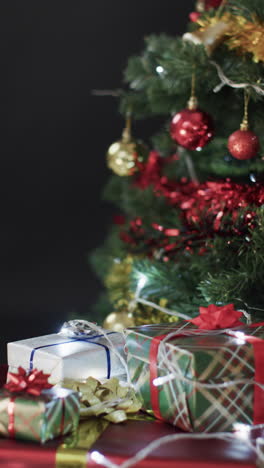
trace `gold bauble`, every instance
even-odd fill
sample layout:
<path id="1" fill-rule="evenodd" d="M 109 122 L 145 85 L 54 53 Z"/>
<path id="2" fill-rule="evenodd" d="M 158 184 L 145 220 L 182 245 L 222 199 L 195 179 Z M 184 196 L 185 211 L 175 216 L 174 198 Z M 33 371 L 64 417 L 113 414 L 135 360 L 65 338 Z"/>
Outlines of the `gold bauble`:
<path id="1" fill-rule="evenodd" d="M 210 25 L 204 29 L 200 29 L 192 32 L 185 33 L 183 36 L 183 40 L 191 42 L 200 45 L 204 45 L 208 55 L 211 55 L 215 49 L 223 41 L 227 34 L 231 26 L 225 21 L 218 20 L 215 24 Z"/>
<path id="2" fill-rule="evenodd" d="M 130 176 L 134 174 L 138 169 L 136 161 L 142 161 L 142 155 L 146 154 L 147 148 L 142 144 L 132 139 L 131 132 L 131 120 L 129 116 L 127 119 L 126 126 L 123 131 L 122 135 L 122 139 L 113 143 L 109 148 L 107 152 L 107 164 L 110 169 L 116 174 L 120 176 Z"/>
<path id="3" fill-rule="evenodd" d="M 126 142 L 122 140 L 119 141 L 115 142 L 109 147 L 107 154 L 107 164 L 110 169 L 116 174 L 120 176 L 128 176 L 133 174 L 137 169 L 136 163 L 137 145 L 134 141 Z"/>
<path id="4" fill-rule="evenodd" d="M 112 313 L 108 315 L 103 323 L 103 328 L 114 331 L 119 332 L 129 327 L 131 327 L 135 326 L 135 324 L 134 319 L 132 314 L 127 312 L 112 312 Z"/>

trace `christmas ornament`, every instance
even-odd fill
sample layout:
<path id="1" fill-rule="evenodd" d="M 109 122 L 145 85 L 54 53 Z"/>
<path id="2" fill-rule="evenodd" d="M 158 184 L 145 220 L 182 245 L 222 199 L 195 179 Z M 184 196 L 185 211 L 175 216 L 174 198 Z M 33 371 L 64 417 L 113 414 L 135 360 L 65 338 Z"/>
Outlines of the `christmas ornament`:
<path id="1" fill-rule="evenodd" d="M 260 147 L 259 140 L 256 134 L 249 130 L 248 115 L 249 96 L 246 90 L 245 92 L 245 98 L 244 117 L 239 130 L 238 130 L 231 134 L 228 140 L 228 149 L 232 156 L 237 159 L 241 160 L 245 160 L 250 159 L 256 156 L 258 152 Z"/>
<path id="2" fill-rule="evenodd" d="M 201 14 L 202 13 L 196 12 L 191 12 L 189 15 L 189 20 L 192 22 L 198 22 L 196 21 L 200 18 Z"/>
<path id="3" fill-rule="evenodd" d="M 241 129 L 236 131 L 232 134 L 230 136 L 228 140 L 228 148 L 232 156 L 237 159 L 242 160 L 247 160 L 252 158 L 256 156 L 260 148 L 259 144 L 259 140 L 256 134 L 249 130 L 245 130 Z"/>
<path id="4" fill-rule="evenodd" d="M 128 116 L 125 129 L 123 130 L 122 139 L 118 141 L 113 143 L 109 148 L 107 152 L 107 164 L 110 169 L 116 174 L 120 176 L 130 176 L 134 174 L 138 169 L 136 164 L 137 160 L 141 160 L 141 154 L 145 152 L 146 148 L 141 144 L 133 140 L 131 136 L 131 120 Z"/>
<path id="5" fill-rule="evenodd" d="M 181 146 L 190 150 L 199 150 L 205 146 L 213 138 L 214 132 L 214 125 L 211 116 L 198 108 L 198 102 L 195 93 L 195 77 L 193 73 L 192 84 L 192 91 L 190 100 L 188 101 L 187 108 L 175 114 L 172 120 L 170 130 L 171 137 Z"/>
<path id="6" fill-rule="evenodd" d="M 126 328 L 135 326 L 134 318 L 133 317 L 132 313 L 124 312 L 112 312 L 112 313 L 108 315 L 103 323 L 103 328 L 111 330 L 118 332 L 120 332 Z"/>

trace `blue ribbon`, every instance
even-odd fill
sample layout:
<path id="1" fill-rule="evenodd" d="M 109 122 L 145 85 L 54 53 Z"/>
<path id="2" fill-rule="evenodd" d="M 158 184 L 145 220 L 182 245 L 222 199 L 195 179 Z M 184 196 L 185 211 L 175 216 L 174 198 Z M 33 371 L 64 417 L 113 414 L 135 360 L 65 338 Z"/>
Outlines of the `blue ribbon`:
<path id="1" fill-rule="evenodd" d="M 106 353 L 107 367 L 107 378 L 110 378 L 111 374 L 111 361 L 109 348 L 105 345 L 100 343 L 95 342 L 94 340 L 105 336 L 103 335 L 97 335 L 93 336 L 84 338 L 77 338 L 79 337 L 70 340 L 58 343 L 50 344 L 37 347 L 34 348 L 31 352 L 30 357 L 29 370 L 32 371 L 34 367 L 33 364 L 35 354 L 38 349 L 40 349 L 55 346 L 63 345 L 69 343 L 81 341 L 82 342 L 92 343 L 102 347 L 104 348 Z M 110 332 L 106 335 L 110 335 L 117 332 Z"/>

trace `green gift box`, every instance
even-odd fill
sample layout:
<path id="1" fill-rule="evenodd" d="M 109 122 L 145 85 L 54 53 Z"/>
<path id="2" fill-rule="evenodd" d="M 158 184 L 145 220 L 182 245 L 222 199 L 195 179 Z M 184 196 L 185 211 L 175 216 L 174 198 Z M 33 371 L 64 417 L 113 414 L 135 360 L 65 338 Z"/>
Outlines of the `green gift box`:
<path id="1" fill-rule="evenodd" d="M 126 341 L 129 374 L 145 410 L 160 419 L 165 420 L 186 431 L 193 432 L 207 432 L 230 431 L 239 428 L 239 424 L 250 425 L 264 423 L 264 393 L 261 386 L 264 382 L 264 324 L 246 326 L 234 329 L 209 331 L 197 329 L 193 324 L 179 322 L 175 324 L 150 325 L 128 329 Z"/>
<path id="2" fill-rule="evenodd" d="M 79 411 L 80 405 L 78 393 L 73 391 L 62 388 L 52 388 L 47 390 L 43 390 L 39 396 L 33 396 L 26 393 L 14 393 L 4 389 L 0 390 L 0 435 L 18 439 L 31 440 L 43 443 L 49 440 L 68 433 L 77 428 L 79 420 Z"/>

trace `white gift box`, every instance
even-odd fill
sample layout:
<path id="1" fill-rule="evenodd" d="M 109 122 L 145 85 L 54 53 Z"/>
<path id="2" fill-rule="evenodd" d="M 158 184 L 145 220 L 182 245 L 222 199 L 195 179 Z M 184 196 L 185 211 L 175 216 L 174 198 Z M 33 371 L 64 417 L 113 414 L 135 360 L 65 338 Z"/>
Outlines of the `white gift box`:
<path id="1" fill-rule="evenodd" d="M 125 342 L 122 333 L 112 332 L 107 332 L 107 337 L 112 342 L 112 346 L 103 335 L 97 334 L 90 337 L 86 336 L 82 337 L 66 337 L 59 334 L 52 334 L 8 343 L 8 363 L 10 372 L 16 372 L 17 368 L 20 366 L 29 371 L 35 368 L 51 375 L 49 379 L 50 383 L 56 384 L 67 378 L 77 380 L 83 380 L 91 376 L 98 379 L 114 377 L 125 379 L 126 370 L 118 356 L 119 353 L 125 360 L 124 347 Z M 114 347 L 117 353 L 113 352 Z"/>

